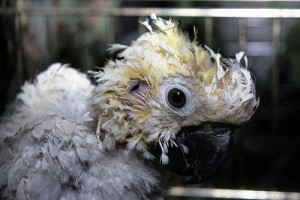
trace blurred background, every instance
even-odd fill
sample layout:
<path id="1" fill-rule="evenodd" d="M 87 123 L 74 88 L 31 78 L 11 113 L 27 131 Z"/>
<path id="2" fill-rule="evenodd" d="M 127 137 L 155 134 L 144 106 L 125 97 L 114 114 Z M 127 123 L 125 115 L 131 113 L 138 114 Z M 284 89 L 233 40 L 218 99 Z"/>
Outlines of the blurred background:
<path id="1" fill-rule="evenodd" d="M 181 21 L 180 26 L 190 34 L 192 38 L 194 25 L 198 30 L 198 39 L 201 44 L 206 44 L 226 57 L 234 57 L 238 51 L 245 51 L 248 56 L 251 71 L 256 78 L 257 91 L 261 103 L 256 113 L 250 122 L 236 132 L 233 152 L 225 166 L 208 182 L 194 186 L 185 186 L 179 185 L 171 191 L 168 199 L 234 199 L 300 199 L 300 16 L 300 1 L 226 0 L 221 1 L 201 0 L 186 1 L 168 0 L 146 1 L 118 0 L 0 0 L 0 114 L 4 111 L 6 105 L 12 103 L 22 84 L 27 80 L 32 81 L 37 73 L 43 71 L 50 64 L 54 62 L 70 63 L 73 67 L 82 71 L 93 70 L 104 65 L 106 59 L 111 57 L 106 50 L 108 45 L 116 42 L 128 45 L 142 33 L 146 31 L 137 21 L 144 21 L 147 16 L 154 12 L 159 16 L 167 18 L 171 17 Z M 259 191 L 277 191 L 275 192 L 257 192 Z"/>

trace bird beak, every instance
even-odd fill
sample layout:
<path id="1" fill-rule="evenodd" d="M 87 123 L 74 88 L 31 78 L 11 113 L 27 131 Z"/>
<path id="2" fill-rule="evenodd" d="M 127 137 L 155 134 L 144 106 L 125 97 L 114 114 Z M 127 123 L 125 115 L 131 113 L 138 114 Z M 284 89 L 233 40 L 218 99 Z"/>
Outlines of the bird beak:
<path id="1" fill-rule="evenodd" d="M 176 174 L 184 176 L 189 176 L 188 184 L 195 184 L 200 183 L 206 180 L 212 176 L 224 163 L 230 152 L 232 146 L 233 140 L 233 133 L 235 128 L 232 126 L 227 124 L 213 123 L 205 123 L 198 126 L 190 126 L 181 128 L 177 134 L 176 139 L 173 141 L 176 143 L 177 147 L 174 145 L 169 147 L 168 152 L 169 162 L 166 166 L 167 169 Z"/>

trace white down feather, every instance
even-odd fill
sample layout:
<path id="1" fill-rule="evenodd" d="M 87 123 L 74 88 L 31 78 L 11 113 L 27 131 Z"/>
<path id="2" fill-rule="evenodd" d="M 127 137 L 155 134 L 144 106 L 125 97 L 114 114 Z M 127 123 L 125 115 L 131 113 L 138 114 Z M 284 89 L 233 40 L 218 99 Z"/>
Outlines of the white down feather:
<path id="1" fill-rule="evenodd" d="M 96 136 L 94 123 L 88 102 L 89 98 L 94 87 L 85 75 L 65 65 L 53 64 L 44 72 L 38 75 L 34 83 L 25 83 L 22 89 L 22 93 L 18 95 L 13 109 L 8 111 L 6 115 L 1 119 L 0 130 L 0 198 L 13 199 L 39 199 L 48 200 L 59 199 L 63 200 L 90 199 L 159 199 L 162 190 L 158 183 L 156 171 L 144 164 L 143 160 L 135 152 L 124 149 L 118 149 L 108 152 L 104 151 Z"/>

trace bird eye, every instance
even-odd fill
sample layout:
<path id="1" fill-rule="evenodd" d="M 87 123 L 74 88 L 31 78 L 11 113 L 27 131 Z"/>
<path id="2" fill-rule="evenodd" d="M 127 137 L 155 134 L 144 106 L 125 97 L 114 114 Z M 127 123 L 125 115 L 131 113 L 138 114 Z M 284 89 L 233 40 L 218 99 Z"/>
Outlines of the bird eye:
<path id="1" fill-rule="evenodd" d="M 191 91 L 187 88 L 179 84 L 171 84 L 166 88 L 165 93 L 165 99 L 166 103 L 171 110 L 171 111 L 180 116 L 185 116 L 189 115 L 193 107 L 192 95 Z"/>
<path id="2" fill-rule="evenodd" d="M 184 106 L 186 102 L 186 97 L 183 91 L 177 88 L 173 88 L 175 89 L 171 89 L 168 94 L 168 102 L 173 106 L 177 108 L 181 108 L 184 107 Z"/>

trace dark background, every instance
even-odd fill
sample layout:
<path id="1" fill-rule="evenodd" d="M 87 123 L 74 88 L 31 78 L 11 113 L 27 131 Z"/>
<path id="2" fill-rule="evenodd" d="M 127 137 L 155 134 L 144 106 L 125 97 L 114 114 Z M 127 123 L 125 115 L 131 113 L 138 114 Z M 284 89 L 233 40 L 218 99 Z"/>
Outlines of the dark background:
<path id="1" fill-rule="evenodd" d="M 300 120 L 300 18 L 277 18 L 280 30 L 276 40 L 274 33 L 274 18 L 245 18 L 241 20 L 233 16 L 229 18 L 212 18 L 212 40 L 208 42 L 214 51 L 218 51 L 224 56 L 233 57 L 239 50 L 244 50 L 248 56 L 251 71 L 256 79 L 257 92 L 261 103 L 256 113 L 250 122 L 237 131 L 232 154 L 225 166 L 216 176 L 209 181 L 198 186 L 203 187 L 262 190 L 271 190 L 300 192 L 300 134 L 299 130 Z M 111 57 L 106 51 L 107 45 L 115 42 L 129 45 L 132 40 L 136 39 L 141 32 L 146 31 L 138 24 L 145 18 L 118 16 L 112 17 L 90 12 L 77 14 L 73 12 L 56 12 L 61 8 L 99 8 L 103 10 L 114 8 L 147 8 L 152 7 L 164 9 L 171 8 L 300 8 L 300 2 L 296 1 L 261 1 L 255 2 L 245 1 L 143 1 L 69 0 L 20 0 L 14 1 L 0 0 L 1 5 L 0 22 L 0 114 L 4 111 L 6 105 L 11 103 L 25 80 L 34 80 L 34 76 L 53 62 L 69 63 L 74 67 L 84 71 L 103 66 L 106 58 Z M 193 25 L 199 29 L 198 39 L 200 43 L 206 43 L 205 26 L 205 17 L 177 17 L 181 22 L 181 27 L 192 35 Z M 240 42 L 241 22 L 244 31 L 245 41 Z"/>

